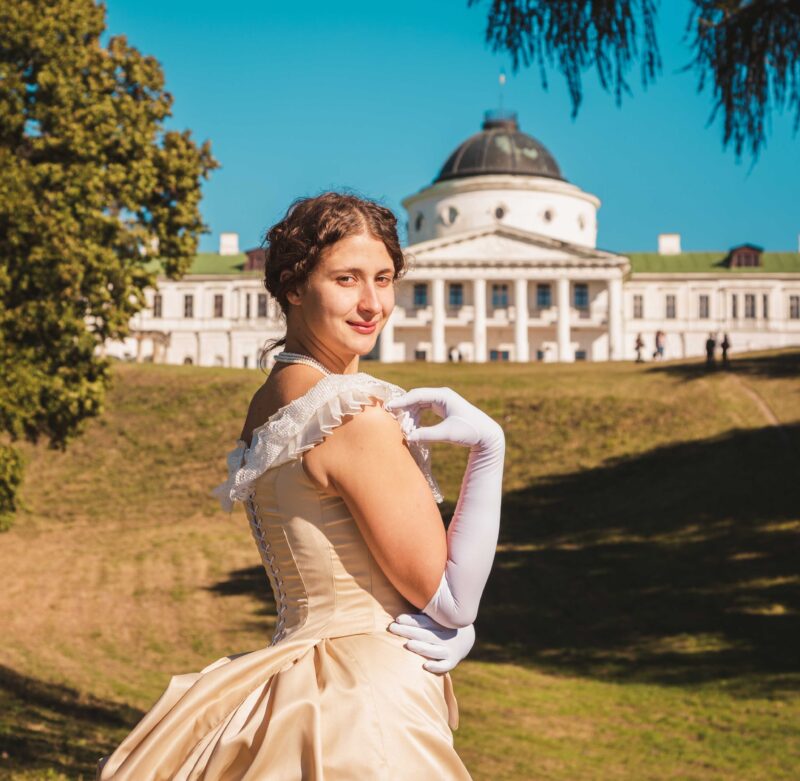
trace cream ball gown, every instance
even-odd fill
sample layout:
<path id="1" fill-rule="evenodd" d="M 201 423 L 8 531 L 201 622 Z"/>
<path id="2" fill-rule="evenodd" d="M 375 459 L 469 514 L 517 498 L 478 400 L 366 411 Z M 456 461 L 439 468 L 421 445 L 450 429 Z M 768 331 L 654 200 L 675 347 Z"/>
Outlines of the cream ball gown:
<path id="1" fill-rule="evenodd" d="M 458 725 L 458 711 L 450 676 L 424 671 L 424 659 L 403 647 L 406 640 L 387 631 L 387 626 L 400 613 L 415 611 L 388 580 L 374 559 L 342 498 L 320 490 L 306 475 L 298 455 L 323 440 L 348 415 L 358 413 L 375 398 L 385 400 L 404 394 L 404 389 L 361 372 L 348 375 L 328 374 L 303 395 L 280 409 L 253 433 L 251 444 L 240 440 L 228 456 L 229 479 L 213 491 L 228 511 L 236 499 L 242 501 L 275 597 L 279 619 L 270 645 L 255 651 L 222 657 L 200 671 L 173 676 L 163 694 L 112 754 L 98 763 L 99 781 L 325 781 L 470 779 L 469 774 L 454 749 L 452 732 Z M 430 452 L 423 443 L 408 444 L 438 503 L 442 498 L 430 468 Z M 393 411 L 406 435 L 416 426 L 408 412 Z"/>

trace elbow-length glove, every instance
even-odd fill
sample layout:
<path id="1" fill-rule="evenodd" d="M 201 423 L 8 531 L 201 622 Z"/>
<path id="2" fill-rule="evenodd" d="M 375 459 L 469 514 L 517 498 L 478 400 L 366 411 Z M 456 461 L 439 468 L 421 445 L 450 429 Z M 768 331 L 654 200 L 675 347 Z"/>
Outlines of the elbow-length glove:
<path id="1" fill-rule="evenodd" d="M 389 625 L 388 630 L 394 634 L 409 639 L 404 647 L 428 660 L 422 664 L 424 669 L 434 673 L 443 673 L 451 671 L 468 655 L 475 642 L 475 631 L 472 624 L 456 629 L 442 626 L 424 613 L 401 614 Z"/>
<path id="2" fill-rule="evenodd" d="M 474 622 L 481 597 L 490 573 L 498 540 L 505 450 L 505 437 L 502 427 L 489 416 L 448 387 L 435 388 L 418 388 L 383 404 L 386 409 L 407 409 L 416 421 L 423 409 L 428 408 L 444 419 L 436 425 L 417 428 L 407 437 L 411 441 L 443 441 L 470 447 L 470 452 L 457 504 L 447 534 L 448 559 L 439 587 L 423 612 L 444 626 L 454 628 L 465 627 Z"/>

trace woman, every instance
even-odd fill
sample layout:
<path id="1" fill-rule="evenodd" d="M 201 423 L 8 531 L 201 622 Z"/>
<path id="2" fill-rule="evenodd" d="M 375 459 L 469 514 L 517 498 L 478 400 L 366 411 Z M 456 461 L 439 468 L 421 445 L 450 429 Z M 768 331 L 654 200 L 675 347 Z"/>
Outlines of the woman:
<path id="1" fill-rule="evenodd" d="M 254 395 L 237 447 L 228 455 L 229 480 L 214 491 L 228 510 L 234 500 L 242 500 L 275 596 L 278 620 L 270 647 L 220 659 L 198 673 L 176 676 L 154 706 L 98 771 L 100 780 L 190 779 L 284 781 L 296 779 L 469 779 L 469 774 L 453 748 L 451 730 L 457 727 L 457 707 L 448 672 L 472 646 L 472 624 L 492 562 L 498 531 L 504 446 L 503 430 L 490 418 L 448 388 L 404 390 L 359 371 L 359 357 L 371 351 L 394 306 L 394 283 L 406 269 L 392 212 L 374 203 L 348 195 L 329 193 L 296 202 L 270 232 L 264 284 L 281 305 L 287 321 L 285 347 L 263 387 Z M 425 442 L 436 440 L 470 446 L 470 456 L 455 513 L 446 535 L 436 503 L 441 500 Z M 445 419 L 435 427 L 417 428 L 418 416 L 427 407 Z"/>

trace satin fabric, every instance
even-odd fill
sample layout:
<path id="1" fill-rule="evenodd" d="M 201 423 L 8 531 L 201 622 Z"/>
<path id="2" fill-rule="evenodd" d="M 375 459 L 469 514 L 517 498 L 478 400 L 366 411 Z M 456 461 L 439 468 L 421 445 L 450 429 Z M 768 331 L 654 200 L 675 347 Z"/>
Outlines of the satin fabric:
<path id="1" fill-rule="evenodd" d="M 404 648 L 405 639 L 387 632 L 387 625 L 400 613 L 415 610 L 389 582 L 370 553 L 349 510 L 340 497 L 321 491 L 306 475 L 300 457 L 264 472 L 255 482 L 253 496 L 244 505 L 276 599 L 279 619 L 272 645 L 252 652 L 221 658 L 199 672 L 174 676 L 158 701 L 109 758 L 100 761 L 98 781 L 295 781 L 332 781 L 422 779 L 471 779 L 453 747 L 452 732 L 458 725 L 458 710 L 449 674 L 439 675 L 423 670 L 424 659 Z"/>

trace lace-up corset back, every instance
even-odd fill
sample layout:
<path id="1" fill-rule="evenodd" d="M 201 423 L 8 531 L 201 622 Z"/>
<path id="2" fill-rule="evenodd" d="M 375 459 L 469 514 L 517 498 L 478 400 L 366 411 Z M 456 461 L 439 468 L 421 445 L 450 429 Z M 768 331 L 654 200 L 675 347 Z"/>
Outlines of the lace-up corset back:
<path id="1" fill-rule="evenodd" d="M 375 562 L 350 512 L 340 497 L 323 493 L 310 481 L 303 468 L 301 460 L 297 459 L 268 471 L 256 481 L 253 496 L 247 501 L 246 508 L 251 527 L 273 590 L 278 618 L 272 644 L 291 636 L 332 637 L 354 633 L 383 631 L 396 615 L 414 609 L 394 588 Z"/>
<path id="2" fill-rule="evenodd" d="M 333 637 L 365 632 L 383 632 L 394 616 L 413 609 L 388 580 L 371 554 L 353 517 L 341 497 L 319 488 L 305 473 L 300 455 L 332 432 L 347 414 L 355 414 L 376 397 L 385 401 L 404 392 L 401 388 L 362 374 L 325 376 L 306 394 L 280 410 L 254 432 L 250 447 L 241 441 L 229 457 L 229 480 L 213 491 L 228 508 L 236 498 L 243 501 L 250 525 L 274 594 L 278 616 L 272 645 L 290 637 Z M 411 442 L 409 446 L 437 501 L 443 499 L 430 470 L 430 453 L 424 445 Z M 404 410 L 395 413 L 406 436 L 416 424 Z"/>

